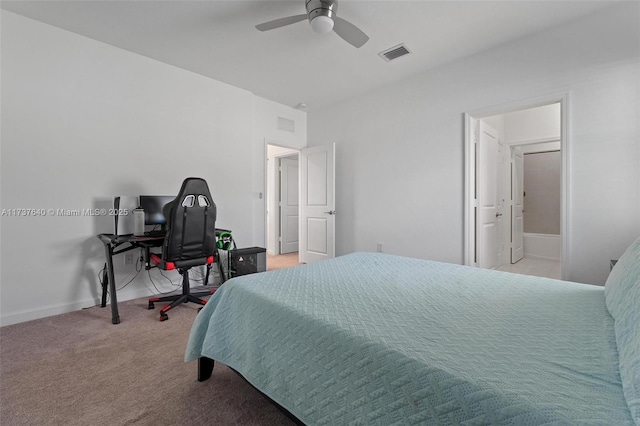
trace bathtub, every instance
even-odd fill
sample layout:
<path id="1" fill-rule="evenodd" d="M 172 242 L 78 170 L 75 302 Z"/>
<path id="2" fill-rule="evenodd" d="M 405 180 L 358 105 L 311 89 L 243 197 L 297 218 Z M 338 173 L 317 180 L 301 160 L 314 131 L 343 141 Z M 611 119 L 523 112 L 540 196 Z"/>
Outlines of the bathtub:
<path id="1" fill-rule="evenodd" d="M 556 260 L 560 260 L 561 256 L 561 240 L 560 235 L 552 234 L 523 233 L 524 257 Z"/>

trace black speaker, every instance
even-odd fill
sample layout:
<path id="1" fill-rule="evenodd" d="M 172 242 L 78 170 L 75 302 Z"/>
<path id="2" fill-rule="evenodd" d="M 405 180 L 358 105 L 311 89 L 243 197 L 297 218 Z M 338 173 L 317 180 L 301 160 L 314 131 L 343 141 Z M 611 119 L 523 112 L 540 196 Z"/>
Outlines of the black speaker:
<path id="1" fill-rule="evenodd" d="M 266 249 L 258 247 L 251 247 L 249 248 L 234 249 L 229 251 L 230 255 L 230 276 L 237 276 L 260 272 L 264 272 L 266 269 Z"/>

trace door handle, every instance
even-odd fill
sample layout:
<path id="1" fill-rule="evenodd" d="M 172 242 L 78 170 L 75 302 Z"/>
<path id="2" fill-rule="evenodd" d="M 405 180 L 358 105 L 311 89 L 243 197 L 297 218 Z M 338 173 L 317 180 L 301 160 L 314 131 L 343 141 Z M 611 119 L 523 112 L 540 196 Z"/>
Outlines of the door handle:
<path id="1" fill-rule="evenodd" d="M 334 215 L 336 214 L 336 211 L 334 210 L 330 210 L 332 211 L 324 212 L 325 214 Z"/>
<path id="2" fill-rule="evenodd" d="M 496 213 L 496 218 L 500 217 L 504 214 L 501 213 Z"/>

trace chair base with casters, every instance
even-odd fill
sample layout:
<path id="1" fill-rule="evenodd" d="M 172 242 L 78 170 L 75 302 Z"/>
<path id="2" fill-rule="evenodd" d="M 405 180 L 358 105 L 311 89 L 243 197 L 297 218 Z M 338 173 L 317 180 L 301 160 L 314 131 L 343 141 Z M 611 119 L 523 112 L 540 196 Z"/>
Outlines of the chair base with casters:
<path id="1" fill-rule="evenodd" d="M 215 293 L 217 289 L 192 293 L 190 287 L 189 277 L 188 273 L 191 267 L 185 268 L 177 268 L 182 278 L 182 294 L 173 295 L 149 298 L 148 309 L 155 309 L 155 302 L 172 302 L 160 309 L 160 322 L 169 319 L 167 312 L 180 304 L 189 302 L 204 305 L 208 302 L 200 297 L 209 296 Z M 152 254 L 151 256 L 152 260 L 160 262 L 160 260 L 158 256 Z M 206 267 L 210 267 L 209 261 Z M 176 268 L 169 267 L 168 270 Z M 207 284 L 205 278 L 205 285 Z"/>

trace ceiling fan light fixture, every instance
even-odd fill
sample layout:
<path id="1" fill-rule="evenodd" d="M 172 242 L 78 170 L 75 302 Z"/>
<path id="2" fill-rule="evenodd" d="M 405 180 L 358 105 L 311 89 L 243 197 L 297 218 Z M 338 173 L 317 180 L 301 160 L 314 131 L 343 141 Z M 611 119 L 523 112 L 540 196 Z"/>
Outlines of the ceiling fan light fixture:
<path id="1" fill-rule="evenodd" d="M 356 48 L 362 47 L 369 39 L 367 35 L 355 25 L 348 21 L 337 16 L 337 0 L 305 0 L 306 14 L 301 14 L 277 19 L 256 25 L 256 29 L 260 31 L 266 31 L 297 23 L 303 20 L 308 19 L 310 26 L 314 32 L 324 34 L 333 31 L 341 38 Z"/>
<path id="2" fill-rule="evenodd" d="M 320 34 L 324 34 L 328 33 L 332 31 L 334 26 L 334 21 L 329 17 L 320 15 L 315 17 L 310 21 L 310 25 L 313 31 Z"/>

